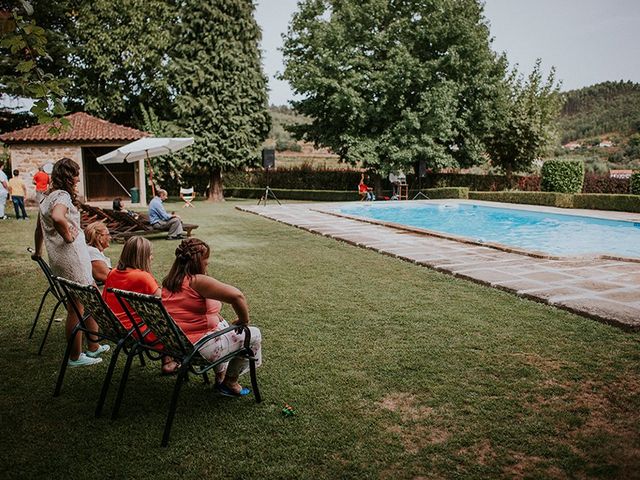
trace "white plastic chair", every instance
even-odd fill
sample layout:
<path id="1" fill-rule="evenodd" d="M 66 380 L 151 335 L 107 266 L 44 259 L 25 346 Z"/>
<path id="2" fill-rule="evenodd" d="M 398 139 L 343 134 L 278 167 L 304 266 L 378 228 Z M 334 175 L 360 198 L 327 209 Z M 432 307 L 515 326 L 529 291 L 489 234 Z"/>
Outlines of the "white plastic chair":
<path id="1" fill-rule="evenodd" d="M 193 207 L 192 202 L 195 198 L 196 194 L 193 187 L 189 188 L 182 188 L 181 186 L 180 191 L 180 197 L 185 203 L 186 204 L 182 207 L 184 208 L 189 207 Z"/>

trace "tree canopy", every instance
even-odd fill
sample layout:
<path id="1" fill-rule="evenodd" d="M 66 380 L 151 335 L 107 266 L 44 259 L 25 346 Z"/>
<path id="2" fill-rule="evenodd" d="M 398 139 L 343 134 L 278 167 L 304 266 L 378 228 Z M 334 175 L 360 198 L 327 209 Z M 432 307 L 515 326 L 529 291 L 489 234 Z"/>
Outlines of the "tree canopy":
<path id="1" fill-rule="evenodd" d="M 71 111 L 81 110 L 118 123 L 151 130 L 158 135 L 190 135 L 197 138 L 194 147 L 176 157 L 177 162 L 167 162 L 163 167 L 198 169 L 211 175 L 212 197 L 222 199 L 221 171 L 257 161 L 259 149 L 270 128 L 265 75 L 262 71 L 259 48 L 260 30 L 253 16 L 254 7 L 252 0 L 213 0 L 206 2 L 190 0 L 59 0 L 50 5 L 48 0 L 34 0 L 34 16 L 47 29 L 32 29 L 40 44 L 48 43 L 53 53 L 40 71 L 48 79 L 69 78 L 64 100 Z M 17 58 L 14 63 L 1 70 L 15 76 L 15 70 L 31 68 L 30 60 Z M 178 178 L 166 172 L 158 172 L 158 178 Z M 29 90 L 21 95 L 31 97 L 33 92 Z M 59 101 L 54 108 L 63 107 Z"/>
<path id="2" fill-rule="evenodd" d="M 525 80 L 514 68 L 504 82 L 504 87 L 499 98 L 499 108 L 500 116 L 496 121 L 487 141 L 488 151 L 493 165 L 502 169 L 509 176 L 516 171 L 529 171 L 534 160 L 544 155 L 555 139 L 557 132 L 555 128 L 561 105 L 559 86 L 555 81 L 555 72 L 553 68 L 545 81 L 541 72 L 541 63 L 539 59 L 531 73 Z"/>
<path id="3" fill-rule="evenodd" d="M 262 69 L 258 46 L 261 34 L 260 29 L 253 16 L 254 6 L 252 0 L 217 0 L 206 2 L 195 0 L 181 0 L 179 12 L 184 12 L 176 23 L 174 36 L 177 40 L 171 52 L 169 70 L 170 83 L 175 95 L 173 102 L 173 115 L 177 124 L 186 132 L 196 137 L 196 144 L 189 150 L 193 165 L 202 167 L 208 171 L 210 176 L 210 198 L 222 200 L 221 172 L 258 160 L 259 148 L 269 132 L 271 122 L 268 110 L 267 81 Z"/>
<path id="4" fill-rule="evenodd" d="M 55 133 L 61 127 L 68 125 L 68 121 L 60 117 L 66 112 L 63 101 L 65 81 L 50 71 L 53 63 L 50 53 L 51 49 L 47 44 L 51 34 L 35 18 L 33 5 L 27 0 L 9 0 L 0 2 L 0 54 L 2 59 L 0 63 L 0 82 L 1 92 L 10 96 L 31 98 L 35 100 L 30 112 L 41 122 L 51 124 L 51 132 Z"/>
<path id="5" fill-rule="evenodd" d="M 71 79 L 68 102 L 71 108 L 80 108 L 87 112 L 119 123 L 138 124 L 142 119 L 134 117 L 140 113 L 140 106 L 153 106 L 157 112 L 169 112 L 171 102 L 171 87 L 167 80 L 167 66 L 170 61 L 171 48 L 175 41 L 172 26 L 176 18 L 174 2 L 163 0 L 63 0 L 69 3 L 67 10 L 66 41 L 71 54 L 66 57 L 65 75 Z"/>
<path id="6" fill-rule="evenodd" d="M 297 133 L 318 144 L 329 147 L 345 161 L 353 163 L 360 161 L 367 167 L 384 170 L 402 168 L 422 159 L 433 168 L 465 166 L 478 162 L 485 150 L 485 140 L 496 118 L 495 99 L 498 95 L 504 75 L 506 62 L 491 50 L 488 28 L 483 18 L 481 4 L 475 0 L 302 0 L 290 25 L 284 44 L 285 71 L 282 75 L 303 98 L 292 103 L 297 111 L 312 118 L 312 123 L 295 127 Z"/>

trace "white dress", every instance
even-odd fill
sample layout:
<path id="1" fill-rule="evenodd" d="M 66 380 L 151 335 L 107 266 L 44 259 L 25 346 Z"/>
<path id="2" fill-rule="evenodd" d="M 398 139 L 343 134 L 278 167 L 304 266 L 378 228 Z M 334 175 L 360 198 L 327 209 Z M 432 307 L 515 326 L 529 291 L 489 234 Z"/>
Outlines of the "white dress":
<path id="1" fill-rule="evenodd" d="M 41 226 L 43 231 L 44 241 L 48 256 L 50 265 L 54 275 L 86 285 L 93 284 L 91 262 L 80 221 L 80 214 L 77 208 L 73 205 L 69 193 L 63 190 L 55 190 L 46 195 L 39 205 Z M 54 207 L 60 203 L 68 208 L 67 220 L 78 230 L 78 234 L 73 243 L 66 243 L 62 237 L 55 229 L 51 213 Z"/>

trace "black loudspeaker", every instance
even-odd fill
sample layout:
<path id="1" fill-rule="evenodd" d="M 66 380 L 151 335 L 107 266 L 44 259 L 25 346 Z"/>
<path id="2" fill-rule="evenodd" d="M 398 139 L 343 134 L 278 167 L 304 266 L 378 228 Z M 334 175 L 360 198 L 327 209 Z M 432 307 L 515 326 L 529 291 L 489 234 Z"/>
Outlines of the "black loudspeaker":
<path id="1" fill-rule="evenodd" d="M 275 166 L 275 149 L 263 149 L 262 152 L 262 163 L 264 168 L 274 168 Z"/>
<path id="2" fill-rule="evenodd" d="M 418 176 L 419 177 L 421 178 L 427 175 L 427 166 L 425 161 L 423 160 L 419 160 L 421 161 L 417 162 L 416 168 L 416 172 Z"/>

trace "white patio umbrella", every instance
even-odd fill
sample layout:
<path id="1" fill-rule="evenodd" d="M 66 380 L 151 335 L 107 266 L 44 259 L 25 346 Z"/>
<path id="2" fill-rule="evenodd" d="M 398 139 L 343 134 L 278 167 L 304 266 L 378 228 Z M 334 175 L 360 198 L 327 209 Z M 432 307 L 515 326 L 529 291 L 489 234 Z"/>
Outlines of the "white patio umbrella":
<path id="1" fill-rule="evenodd" d="M 121 147 L 97 158 L 98 163 L 102 165 L 107 169 L 106 164 L 110 164 L 128 162 L 134 162 L 142 159 L 146 159 L 149 168 L 150 180 L 153 195 L 155 195 L 155 191 L 151 166 L 149 158 L 175 152 L 193 144 L 195 140 L 191 137 L 179 138 L 167 138 L 145 137 Z"/>

